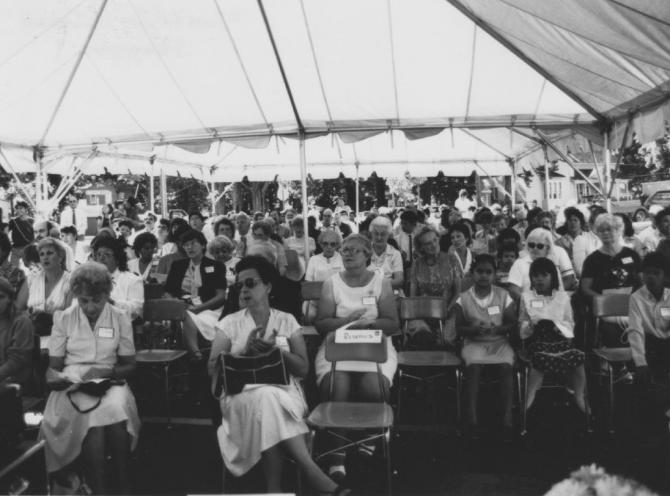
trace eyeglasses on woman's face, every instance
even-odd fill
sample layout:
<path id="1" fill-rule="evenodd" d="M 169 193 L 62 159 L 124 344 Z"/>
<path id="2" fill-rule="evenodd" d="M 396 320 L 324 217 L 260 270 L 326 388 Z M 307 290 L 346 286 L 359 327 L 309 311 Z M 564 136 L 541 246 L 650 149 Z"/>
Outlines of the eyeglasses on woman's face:
<path id="1" fill-rule="evenodd" d="M 233 286 L 237 291 L 241 291 L 244 286 L 249 289 L 253 289 L 257 287 L 261 282 L 262 284 L 262 279 L 258 278 L 254 278 L 250 277 L 237 282 Z"/>
<path id="2" fill-rule="evenodd" d="M 321 243 L 322 248 L 323 247 L 331 247 L 335 248 L 339 245 L 338 244 L 337 242 L 325 242 L 325 241 Z"/>
<path id="3" fill-rule="evenodd" d="M 353 246 L 346 246 L 341 249 L 341 253 L 344 255 L 356 255 L 364 253 L 364 251 L 362 248 Z"/>
<path id="4" fill-rule="evenodd" d="M 541 243 L 528 242 L 527 244 L 528 248 L 532 249 L 536 249 L 541 250 L 548 246 L 548 245 Z"/>

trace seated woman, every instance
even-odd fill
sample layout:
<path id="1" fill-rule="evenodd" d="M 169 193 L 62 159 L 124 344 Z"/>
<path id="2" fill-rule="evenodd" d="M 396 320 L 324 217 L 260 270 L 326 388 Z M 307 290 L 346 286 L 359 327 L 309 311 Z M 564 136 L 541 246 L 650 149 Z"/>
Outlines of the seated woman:
<path id="1" fill-rule="evenodd" d="M 507 288 L 514 299 L 518 301 L 522 292 L 530 289 L 531 285 L 529 270 L 531 263 L 538 258 L 549 258 L 553 262 L 557 272 L 559 287 L 562 291 L 574 289 L 575 280 L 574 271 L 565 250 L 554 246 L 552 233 L 544 228 L 539 227 L 531 230 L 526 239 L 527 254 L 517 259 L 513 264 L 509 272 Z"/>
<path id="2" fill-rule="evenodd" d="M 458 263 L 458 268 L 460 272 L 461 278 L 469 277 L 472 260 L 472 252 L 470 248 L 472 238 L 472 234 L 465 221 L 459 221 L 450 227 L 448 235 L 451 241 L 451 245 L 447 252 L 455 256 L 454 260 Z"/>
<path id="3" fill-rule="evenodd" d="M 283 244 L 274 239 L 274 224 L 272 220 L 268 219 L 262 219 L 255 222 L 252 226 L 251 231 L 253 239 L 253 243 L 249 243 L 247 249 L 247 253 L 250 246 L 254 244 L 265 244 L 271 247 L 275 252 L 276 266 L 281 276 L 285 275 L 287 267 L 287 261 Z"/>
<path id="4" fill-rule="evenodd" d="M 155 256 L 157 249 L 158 241 L 155 235 L 149 232 L 142 232 L 133 240 L 133 249 L 137 257 L 129 261 L 128 266 L 129 271 L 141 278 L 143 282 L 149 282 L 151 273 L 157 268 L 157 263 L 154 263 Z"/>
<path id="5" fill-rule="evenodd" d="M 214 260 L 224 265 L 226 269 L 226 278 L 227 286 L 230 287 L 235 283 L 236 277 L 235 268 L 240 259 L 234 255 L 236 245 L 230 238 L 224 235 L 218 235 L 207 244 L 207 251 Z"/>
<path id="6" fill-rule="evenodd" d="M 290 223 L 290 225 L 293 235 L 283 240 L 284 247 L 288 250 L 293 250 L 297 252 L 299 264 L 299 271 L 291 276 L 293 280 L 300 281 L 305 274 L 305 236 L 303 218 L 299 216 L 293 218 Z M 314 238 L 308 237 L 307 240 L 309 247 L 309 255 L 312 256 L 316 249 Z"/>
<path id="7" fill-rule="evenodd" d="M 10 382 L 17 383 L 23 386 L 27 384 L 32 374 L 32 354 L 34 346 L 34 337 L 33 324 L 27 314 L 17 311 L 14 305 L 15 295 L 15 290 L 13 286 L 7 279 L 0 277 L 0 387 L 3 383 Z"/>
<path id="8" fill-rule="evenodd" d="M 341 272 L 344 268 L 341 255 L 339 252 L 342 242 L 341 234 L 335 230 L 326 230 L 319 233 L 318 240 L 318 244 L 322 251 L 309 259 L 305 275 L 305 281 L 324 281 L 334 274 Z M 315 301 L 307 301 L 303 307 L 303 312 L 307 319 L 307 322 L 312 322 L 316 316 L 317 310 L 317 306 Z"/>
<path id="9" fill-rule="evenodd" d="M 69 286 L 70 272 L 65 270 L 67 254 L 63 242 L 47 237 L 38 242 L 37 248 L 40 259 L 41 270 L 28 278 L 27 283 L 22 286 L 17 297 L 16 305 L 18 310 L 22 311 L 27 309 L 32 319 L 37 333 L 42 336 L 48 336 L 51 331 L 52 317 L 55 311 L 67 308 L 72 301 Z"/>
<path id="10" fill-rule="evenodd" d="M 387 336 L 394 334 L 399 327 L 396 307 L 390 280 L 380 271 L 372 271 L 368 268 L 373 253 L 370 241 L 364 235 L 352 234 L 344 240 L 341 252 L 343 257 L 344 271 L 334 275 L 323 283 L 315 325 L 319 333 L 324 336 L 347 324 L 353 328 L 382 329 Z M 385 398 L 381 398 L 375 364 L 355 361 L 338 362 L 334 380 L 334 393 L 331 399 L 329 389 L 331 365 L 325 358 L 325 345 L 321 346 L 315 360 L 316 379 L 321 391 L 321 396 L 324 401 L 342 401 L 353 400 L 356 396 L 358 401 L 378 401 L 386 399 L 397 367 L 397 356 L 390 339 L 387 339 L 388 349 L 388 360 L 380 366 L 385 379 Z M 345 476 L 344 462 L 346 455 L 342 452 L 333 455 L 330 461 L 329 475 L 341 478 Z"/>
<path id="11" fill-rule="evenodd" d="M 330 493 L 336 491 L 336 484 L 323 473 L 311 458 L 304 437 L 309 430 L 303 420 L 308 410 L 297 378 L 306 377 L 309 367 L 306 348 L 298 323 L 292 315 L 271 308 L 269 298 L 273 282 L 279 277 L 276 269 L 270 262 L 259 256 L 247 256 L 239 262 L 236 269 L 241 310 L 227 316 L 217 324 L 218 331 L 213 343 L 208 365 L 210 375 L 216 374 L 216 363 L 221 353 L 252 355 L 268 351 L 274 347 L 280 348 L 287 368 L 292 377 L 291 384 L 287 386 L 263 385 L 247 385 L 239 394 L 221 396 L 222 425 L 218 429 L 219 445 L 226 468 L 237 477 L 243 475 L 261 460 L 269 492 L 280 493 L 283 453 L 292 458 L 298 465 L 316 493 Z"/>
<path id="12" fill-rule="evenodd" d="M 514 393 L 513 382 L 513 367 L 515 355 L 508 339 L 516 324 L 515 306 L 507 291 L 500 287 L 494 286 L 496 267 L 494 258 L 487 254 L 476 255 L 472 265 L 473 286 L 459 297 L 456 306 L 456 328 L 459 334 L 464 337 L 464 345 L 461 353 L 466 366 L 467 385 L 465 399 L 470 433 L 473 439 L 479 437 L 479 427 L 477 403 L 482 365 L 492 364 L 500 366 L 500 385 L 503 404 L 503 439 L 508 442 L 512 440 L 513 432 L 512 406 Z"/>
<path id="13" fill-rule="evenodd" d="M 530 288 L 522 292 L 521 296 L 519 320 L 521 339 L 531 338 L 527 347 L 531 365 L 527 389 L 526 408 L 530 408 L 534 401 L 536 393 L 542 385 L 544 373 L 551 372 L 566 376 L 570 382 L 576 404 L 580 410 L 586 411 L 584 353 L 574 348 L 572 341 L 574 334 L 574 321 L 570 298 L 566 292 L 560 289 L 558 273 L 555 265 L 550 259 L 541 257 L 533 260 L 529 268 Z"/>
<path id="14" fill-rule="evenodd" d="M 107 267 L 113 282 L 113 286 L 110 297 L 110 303 L 126 311 L 132 320 L 141 317 L 144 303 L 144 288 L 142 279 L 129 271 L 125 248 L 125 240 L 102 238 L 96 241 L 92 248 L 96 261 Z"/>
<path id="15" fill-rule="evenodd" d="M 14 289 L 14 296 L 16 294 L 23 284 L 26 279 L 25 273 L 18 267 L 19 264 L 17 260 L 10 260 L 10 256 L 12 253 L 11 243 L 8 236 L 4 232 L 0 232 L 0 277 L 7 279 Z"/>
<path id="16" fill-rule="evenodd" d="M 189 306 L 183 330 L 185 345 L 194 360 L 199 360 L 203 357 L 198 342 L 198 332 L 208 341 L 213 341 L 216 332 L 215 327 L 221 312 L 221 308 L 225 302 L 226 294 L 226 270 L 224 265 L 204 256 L 207 243 L 206 239 L 202 232 L 191 229 L 183 234 L 180 239 L 180 243 L 188 258 L 175 261 L 172 265 L 166 281 L 165 291 L 175 298 L 186 298 Z"/>
<path id="17" fill-rule="evenodd" d="M 112 279 L 106 267 L 99 263 L 86 262 L 74 270 L 71 280 L 72 292 L 78 303 L 61 312 L 56 312 L 49 347 L 49 368 L 47 372 L 47 385 L 52 389 L 45 408 L 40 437 L 46 441 L 45 456 L 47 469 L 63 486 L 72 470 L 83 472 L 84 480 L 94 494 L 110 493 L 110 488 L 105 484 L 105 480 L 115 480 L 119 494 L 130 494 L 128 463 L 131 449 L 137 445 L 140 423 L 134 398 L 130 389 L 124 382 L 135 370 L 135 351 L 131 323 L 127 313 L 111 304 Z M 117 382 L 102 396 L 100 405 L 87 413 L 78 411 L 94 407 L 96 399 L 76 390 L 75 384 L 100 379 L 113 379 Z M 109 450 L 112 456 L 113 479 L 105 477 L 106 455 Z"/>
<path id="18" fill-rule="evenodd" d="M 372 242 L 372 255 L 369 270 L 375 270 L 380 272 L 386 279 L 390 280 L 393 291 L 401 291 L 404 285 L 404 269 L 401 252 L 389 244 L 388 242 L 392 232 L 392 223 L 388 217 L 378 216 L 370 222 L 370 231 Z"/>
<path id="19" fill-rule="evenodd" d="M 415 252 L 418 256 L 415 259 L 410 271 L 410 296 L 422 296 L 443 297 L 447 303 L 448 309 L 452 309 L 460 293 L 461 275 L 458 269 L 458 264 L 453 255 L 440 251 L 439 233 L 433 226 L 424 226 L 414 237 Z M 430 333 L 421 332 L 421 329 L 431 331 L 425 321 L 418 321 L 409 326 L 420 330 L 412 336 L 413 344 L 423 347 L 429 347 L 438 343 L 453 342 L 455 338 L 454 322 L 451 317 L 447 322 L 444 336 L 437 337 Z"/>

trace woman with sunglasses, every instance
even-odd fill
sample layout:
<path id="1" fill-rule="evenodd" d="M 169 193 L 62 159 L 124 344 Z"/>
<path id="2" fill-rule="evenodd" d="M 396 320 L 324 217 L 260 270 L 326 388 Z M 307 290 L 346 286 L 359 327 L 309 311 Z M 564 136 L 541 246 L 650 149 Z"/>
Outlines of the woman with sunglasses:
<path id="1" fill-rule="evenodd" d="M 526 238 L 526 254 L 515 261 L 509 272 L 507 289 L 515 300 L 519 299 L 523 291 L 529 291 L 531 284 L 529 270 L 532 262 L 539 258 L 549 258 L 557 268 L 559 285 L 560 290 L 573 290 L 576 286 L 576 281 L 572 264 L 565 250 L 554 245 L 552 231 L 542 227 L 536 227 L 529 232 Z"/>
<path id="2" fill-rule="evenodd" d="M 188 310 L 184 325 L 183 332 L 185 345 L 194 361 L 199 361 L 203 358 L 198 341 L 199 333 L 208 341 L 213 341 L 216 332 L 215 327 L 226 299 L 226 269 L 224 265 L 205 256 L 207 244 L 206 238 L 202 232 L 190 228 L 180 237 L 180 243 L 187 257 L 173 262 L 166 280 L 165 289 L 172 297 L 185 299 L 188 303 Z"/>
<path id="3" fill-rule="evenodd" d="M 388 336 L 397 332 L 399 327 L 396 306 L 390 279 L 384 277 L 383 271 L 368 270 L 374 251 L 368 238 L 359 234 L 352 234 L 345 239 L 342 248 L 344 271 L 334 275 L 324 282 L 318 304 L 318 310 L 315 325 L 319 333 L 324 336 L 346 325 L 356 329 L 380 329 Z M 388 360 L 380 366 L 385 380 L 384 398 L 380 398 L 379 382 L 376 371 L 376 365 L 369 362 L 350 361 L 338 362 L 333 382 L 333 400 L 338 401 L 379 401 L 388 399 L 388 395 L 397 366 L 397 356 L 390 339 L 386 339 L 388 350 Z M 315 360 L 315 372 L 323 401 L 330 401 L 330 381 L 331 363 L 325 358 L 325 346 L 321 345 Z M 346 454 L 342 451 L 331 456 L 330 461 L 329 475 L 339 479 L 345 477 L 344 461 Z M 370 454 L 374 452 L 374 446 L 361 446 L 364 453 Z M 343 445 L 339 443 L 335 448 Z"/>
<path id="4" fill-rule="evenodd" d="M 267 352 L 276 347 L 280 349 L 287 369 L 292 377 L 288 386 L 270 385 L 246 385 L 240 393 L 233 395 L 222 394 L 220 401 L 222 423 L 218 430 L 219 447 L 226 467 L 234 476 L 241 476 L 261 461 L 269 493 L 281 493 L 282 463 L 285 455 L 295 461 L 315 493 L 322 494 L 338 493 L 338 486 L 323 473 L 311 458 L 304 436 L 309 430 L 303 420 L 307 408 L 298 379 L 306 376 L 309 366 L 306 348 L 298 323 L 292 315 L 270 307 L 270 292 L 279 275 L 272 263 L 260 256 L 247 256 L 236 265 L 237 279 L 234 289 L 238 292 L 241 310 L 228 315 L 216 325 L 218 331 L 213 343 L 208 365 L 210 376 L 217 374 L 217 362 L 222 352 L 237 355 L 255 355 Z"/>

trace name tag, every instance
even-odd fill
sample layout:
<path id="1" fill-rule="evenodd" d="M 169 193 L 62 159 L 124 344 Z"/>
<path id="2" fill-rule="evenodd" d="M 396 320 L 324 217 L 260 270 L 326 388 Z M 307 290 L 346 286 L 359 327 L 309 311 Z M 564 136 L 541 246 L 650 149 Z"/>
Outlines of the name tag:
<path id="1" fill-rule="evenodd" d="M 198 296 L 194 296 L 192 297 L 191 298 L 191 302 L 192 304 L 197 306 L 202 304 L 202 301 L 200 297 Z"/>
<path id="2" fill-rule="evenodd" d="M 626 257 L 622 259 L 622 263 L 625 264 L 632 264 L 633 262 L 633 261 L 632 257 Z"/>
<path id="3" fill-rule="evenodd" d="M 211 266 L 207 266 L 206 268 L 205 266 L 205 273 L 214 273 L 215 269 L 215 268 Z"/>
<path id="4" fill-rule="evenodd" d="M 536 308 L 534 309 L 543 308 L 544 306 L 544 301 L 542 300 L 532 300 L 531 303 L 531 308 Z"/>
<path id="5" fill-rule="evenodd" d="M 498 315 L 500 314 L 500 310 L 499 306 L 495 305 L 487 308 L 488 315 L 493 316 Z"/>
<path id="6" fill-rule="evenodd" d="M 278 347 L 287 348 L 288 348 L 288 340 L 286 336 L 276 336 L 275 342 Z"/>
<path id="7" fill-rule="evenodd" d="M 99 328 L 98 329 L 98 337 L 103 338 L 110 339 L 114 338 L 114 330 L 113 328 L 105 327 L 101 327 Z"/>
<path id="8" fill-rule="evenodd" d="M 670 307 L 661 307 L 660 311 L 663 318 L 670 319 Z"/>
<path id="9" fill-rule="evenodd" d="M 372 344 L 381 343 L 383 334 L 381 330 L 361 330 L 339 329 L 335 331 L 335 343 L 340 344 L 346 344 L 363 343 Z"/>
<path id="10" fill-rule="evenodd" d="M 362 304 L 366 306 L 371 306 L 376 305 L 376 298 L 373 296 L 366 296 L 362 297 Z"/>

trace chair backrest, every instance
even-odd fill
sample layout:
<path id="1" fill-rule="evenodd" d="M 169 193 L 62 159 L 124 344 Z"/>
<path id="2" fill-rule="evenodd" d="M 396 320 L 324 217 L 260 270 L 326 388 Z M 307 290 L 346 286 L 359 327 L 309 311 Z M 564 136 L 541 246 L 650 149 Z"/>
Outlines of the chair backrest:
<path id="1" fill-rule="evenodd" d="M 362 343 L 358 342 L 352 343 L 335 343 L 335 333 L 333 332 L 326 337 L 325 352 L 326 360 L 334 363 L 340 361 L 366 361 L 380 364 L 386 362 L 388 357 L 387 350 L 386 336 L 382 336 L 380 343 Z M 349 332 L 356 332 L 354 329 Z"/>
<path id="2" fill-rule="evenodd" d="M 628 316 L 630 294 L 607 294 L 603 295 L 595 296 L 592 301 L 592 310 L 594 318 L 595 317 Z"/>
<path id="3" fill-rule="evenodd" d="M 302 272 L 300 264 L 299 256 L 296 250 L 289 249 L 285 249 L 285 255 L 287 263 L 286 277 L 292 280 L 298 281 L 302 276 L 301 272 Z"/>
<path id="4" fill-rule="evenodd" d="M 425 319 L 430 318 L 443 320 L 447 318 L 447 307 L 445 299 L 441 297 L 406 297 L 400 299 L 400 317 L 401 321 L 417 319 Z"/>
<path id="5" fill-rule="evenodd" d="M 159 299 L 163 297 L 165 293 L 164 284 L 160 283 L 144 283 L 144 294 L 145 300 Z"/>
<path id="6" fill-rule="evenodd" d="M 321 295 L 321 290 L 323 285 L 323 281 L 303 281 L 301 284 L 301 296 L 304 301 L 319 300 Z"/>
<path id="7" fill-rule="evenodd" d="M 186 304 L 183 300 L 171 298 L 159 298 L 161 299 L 145 300 L 144 304 L 143 315 L 144 319 L 149 322 L 170 321 L 181 321 L 185 320 L 186 314 Z"/>

